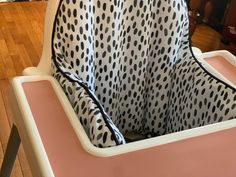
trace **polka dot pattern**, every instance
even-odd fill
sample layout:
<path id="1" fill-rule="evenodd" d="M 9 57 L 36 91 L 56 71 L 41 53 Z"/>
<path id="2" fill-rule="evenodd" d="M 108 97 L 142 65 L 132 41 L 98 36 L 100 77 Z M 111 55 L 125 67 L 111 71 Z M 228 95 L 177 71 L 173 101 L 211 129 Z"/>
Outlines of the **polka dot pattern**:
<path id="1" fill-rule="evenodd" d="M 185 57 L 190 59 L 188 60 L 179 62 L 176 66 L 175 72 L 173 76 L 172 88 L 172 92 L 170 100 L 169 115 L 167 119 L 168 120 L 167 129 L 167 133 L 170 133 L 202 126 L 236 118 L 236 94 L 235 89 L 229 88 L 224 84 L 215 79 L 210 75 L 202 70 L 197 63 L 193 60 L 191 55 L 188 52 Z"/>
<path id="2" fill-rule="evenodd" d="M 74 71 L 69 69 L 70 67 L 63 71 L 63 67 L 60 65 L 57 66 L 53 65 L 53 69 L 55 70 L 54 76 L 61 84 L 69 100 L 72 104 L 73 109 L 77 114 L 80 122 L 88 136 L 90 140 L 95 146 L 100 147 L 109 147 L 118 145 L 126 143 L 124 137 L 117 128 L 101 106 L 100 106 L 99 102 L 96 97 L 90 89 L 88 89 L 86 84 L 74 73 Z"/>
<path id="3" fill-rule="evenodd" d="M 92 98 L 97 100 L 95 104 L 102 108 L 109 116 L 117 128 L 123 133 L 134 131 L 155 136 L 234 118 L 236 114 L 233 110 L 235 91 L 205 72 L 192 55 L 189 45 L 187 8 L 184 0 L 148 0 L 144 1 L 134 0 L 72 0 L 62 0 L 60 4 L 54 25 L 53 44 L 53 73 L 70 99 L 72 105 L 77 104 L 82 104 L 76 93 L 81 86 L 73 81 L 79 77 L 89 91 Z M 82 113 L 75 110 L 79 118 Z M 122 136 L 118 133 L 119 138 L 122 145 Z M 75 78 L 69 82 L 67 78 Z M 88 114 L 87 109 L 82 115 Z M 224 95 L 217 95 L 220 91 Z"/>

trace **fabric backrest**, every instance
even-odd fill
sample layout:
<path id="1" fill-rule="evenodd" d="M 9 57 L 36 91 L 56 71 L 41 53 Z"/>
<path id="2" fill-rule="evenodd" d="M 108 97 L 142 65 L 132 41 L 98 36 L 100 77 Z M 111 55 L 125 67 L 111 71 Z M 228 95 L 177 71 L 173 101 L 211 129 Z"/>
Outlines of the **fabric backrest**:
<path id="1" fill-rule="evenodd" d="M 70 65 L 73 69 L 96 95 L 107 113 L 122 132 L 132 131 L 133 130 L 144 131 L 144 127 L 149 131 L 161 134 L 165 132 L 169 98 L 171 87 L 171 77 L 174 65 L 178 58 L 180 47 L 183 46 L 183 41 L 188 41 L 188 22 L 186 5 L 183 0 L 149 0 L 145 1 L 133 0 L 124 0 L 120 1 L 116 0 L 107 1 L 93 0 L 86 1 L 82 0 L 63 0 L 59 6 L 58 13 L 55 23 L 55 27 L 53 43 L 55 54 L 63 56 L 63 60 Z M 186 42 L 184 45 L 188 46 Z"/>
<path id="2" fill-rule="evenodd" d="M 184 0 L 79 0 L 62 0 L 59 7 L 54 26 L 53 43 L 52 42 L 54 63 L 61 63 L 60 67 L 68 73 L 73 73 L 83 81 L 88 89 L 96 98 L 103 109 L 122 133 L 133 131 L 138 131 L 144 134 L 149 133 L 155 136 L 204 125 L 234 118 L 236 114 L 234 109 L 235 105 L 235 89 L 216 78 L 204 69 L 196 60 L 191 51 L 189 39 L 189 27 L 187 6 Z"/>

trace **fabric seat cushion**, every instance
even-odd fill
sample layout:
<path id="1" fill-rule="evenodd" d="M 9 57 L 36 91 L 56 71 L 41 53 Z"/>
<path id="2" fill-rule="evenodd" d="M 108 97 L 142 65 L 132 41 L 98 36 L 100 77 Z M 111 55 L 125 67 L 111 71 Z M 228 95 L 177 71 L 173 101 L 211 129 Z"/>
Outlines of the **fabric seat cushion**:
<path id="1" fill-rule="evenodd" d="M 86 83 L 83 82 L 79 76 L 75 74 L 73 70 L 69 65 L 62 67 L 58 62 L 54 61 L 52 66 L 53 66 L 54 72 L 53 76 L 58 80 L 67 96 L 75 112 L 78 116 L 78 118 L 93 145 L 100 147 L 109 147 L 118 145 L 125 144 L 125 140 L 123 136 L 106 113 L 96 97 L 93 93 L 88 87 Z M 53 65 L 55 64 L 58 66 Z"/>

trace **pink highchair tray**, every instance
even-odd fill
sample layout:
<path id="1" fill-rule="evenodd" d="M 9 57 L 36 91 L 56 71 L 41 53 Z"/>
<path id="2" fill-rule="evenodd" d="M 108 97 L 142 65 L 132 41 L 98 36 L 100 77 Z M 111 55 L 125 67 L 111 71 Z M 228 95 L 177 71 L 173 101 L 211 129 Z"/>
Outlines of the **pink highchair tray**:
<path id="1" fill-rule="evenodd" d="M 236 167 L 236 141 L 235 137 L 236 133 L 236 128 L 233 128 L 209 134 L 183 140 L 150 148 L 109 157 L 99 157 L 91 155 L 83 149 L 57 97 L 50 82 L 46 80 L 41 81 L 27 82 L 22 84 L 26 96 L 34 118 L 53 172 L 56 177 L 66 177 L 64 176 L 76 177 L 80 176 L 87 177 L 97 176 L 110 177 L 116 176 L 123 177 L 132 176 L 139 177 L 163 177 L 167 176 L 176 177 L 234 177 L 236 174 L 235 165 Z"/>

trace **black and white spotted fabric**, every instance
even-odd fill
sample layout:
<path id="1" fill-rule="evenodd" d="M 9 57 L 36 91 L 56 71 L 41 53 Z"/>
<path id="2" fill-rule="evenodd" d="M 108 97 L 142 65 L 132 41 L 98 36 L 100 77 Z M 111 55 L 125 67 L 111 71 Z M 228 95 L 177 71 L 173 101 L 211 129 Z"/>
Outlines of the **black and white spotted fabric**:
<path id="1" fill-rule="evenodd" d="M 126 143 L 121 133 L 126 133 L 132 131 L 155 136 L 231 119 L 236 117 L 236 90 L 222 82 L 207 72 L 196 60 L 192 54 L 189 42 L 188 27 L 188 15 L 185 0 L 61 0 L 55 20 L 52 44 L 53 73 L 62 86 L 87 133 L 93 143 L 97 146 L 105 147 Z"/>
<path id="2" fill-rule="evenodd" d="M 57 71 L 54 76 L 61 84 L 65 92 L 73 107 L 75 111 L 78 115 L 78 117 L 87 134 L 90 138 L 91 142 L 95 145 L 99 147 L 105 147 L 114 146 L 125 143 L 123 136 L 116 127 L 111 120 L 102 107 L 94 94 L 90 90 L 84 82 L 73 71 L 69 65 L 64 68 L 60 65 L 56 67 L 63 69 Z"/>

